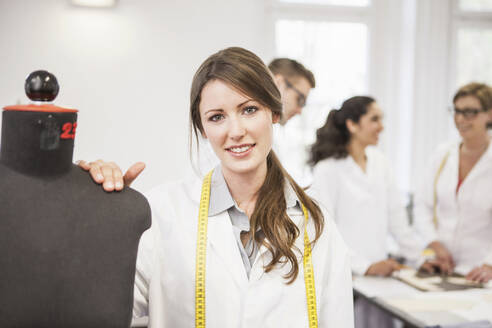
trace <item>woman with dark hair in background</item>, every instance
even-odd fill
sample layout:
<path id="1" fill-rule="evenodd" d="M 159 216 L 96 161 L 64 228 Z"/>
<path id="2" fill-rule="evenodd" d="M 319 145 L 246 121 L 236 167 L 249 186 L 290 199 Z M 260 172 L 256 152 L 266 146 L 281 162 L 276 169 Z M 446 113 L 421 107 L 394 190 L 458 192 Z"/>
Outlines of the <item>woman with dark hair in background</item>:
<path id="1" fill-rule="evenodd" d="M 388 276 L 401 267 L 399 263 L 388 258 L 387 237 L 390 233 L 399 245 L 401 254 L 413 261 L 419 260 L 421 250 L 426 247 L 414 234 L 408 224 L 408 220 L 394 183 L 389 164 L 384 155 L 374 147 L 378 143 L 379 135 L 383 129 L 383 114 L 379 106 L 373 98 L 364 96 L 356 96 L 345 101 L 340 109 L 331 111 L 324 125 L 318 129 L 316 142 L 312 145 L 310 163 L 313 167 L 313 188 L 317 197 L 331 212 L 344 239 L 352 252 L 352 273 L 358 275 L 367 275 Z M 358 299 L 355 309 L 356 327 L 391 327 L 393 321 L 377 309 Z"/>
<path id="2" fill-rule="evenodd" d="M 492 87 L 482 83 L 469 83 L 458 90 L 453 99 L 453 111 L 455 125 L 461 137 L 460 141 L 446 144 L 438 148 L 429 165 L 429 169 L 424 176 L 415 198 L 415 226 L 428 242 L 441 243 L 445 245 L 445 251 L 451 253 L 449 262 L 456 265 L 455 271 L 466 275 L 468 279 L 480 282 L 486 282 L 492 279 L 492 156 L 491 137 L 488 131 L 492 121 Z M 422 268 L 432 272 L 435 265 L 447 260 L 437 251 L 435 260 L 425 263 Z"/>
<path id="3" fill-rule="evenodd" d="M 134 317 L 149 315 L 151 327 L 205 327 L 238 327 L 353 327 L 352 291 L 348 251 L 329 215 L 319 207 L 285 171 L 272 150 L 273 123 L 279 122 L 282 107 L 279 92 L 268 69 L 256 55 L 242 48 L 228 48 L 210 56 L 200 67 L 193 78 L 190 100 L 190 122 L 197 141 L 199 136 L 207 138 L 221 163 L 202 180 L 194 179 L 161 186 L 150 192 L 148 196 L 152 211 L 152 227 L 143 235 L 139 248 L 135 286 Z M 105 178 L 114 184 L 113 177 L 122 175 L 114 164 L 99 161 L 89 164 L 81 163 L 82 167 L 90 170 L 94 179 L 100 183 L 105 179 L 96 177 L 106 171 Z"/>

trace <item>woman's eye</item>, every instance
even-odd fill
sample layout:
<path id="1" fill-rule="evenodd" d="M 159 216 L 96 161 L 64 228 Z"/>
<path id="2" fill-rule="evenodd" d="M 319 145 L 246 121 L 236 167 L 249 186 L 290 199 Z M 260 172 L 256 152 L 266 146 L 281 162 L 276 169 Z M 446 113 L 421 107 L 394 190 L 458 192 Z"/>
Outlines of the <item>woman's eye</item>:
<path id="1" fill-rule="evenodd" d="M 221 114 L 216 114 L 210 117 L 209 118 L 210 121 L 217 122 L 223 118 L 223 115 Z"/>
<path id="2" fill-rule="evenodd" d="M 243 112 L 246 114 L 252 114 L 254 113 L 259 109 L 255 106 L 251 106 L 244 108 Z"/>

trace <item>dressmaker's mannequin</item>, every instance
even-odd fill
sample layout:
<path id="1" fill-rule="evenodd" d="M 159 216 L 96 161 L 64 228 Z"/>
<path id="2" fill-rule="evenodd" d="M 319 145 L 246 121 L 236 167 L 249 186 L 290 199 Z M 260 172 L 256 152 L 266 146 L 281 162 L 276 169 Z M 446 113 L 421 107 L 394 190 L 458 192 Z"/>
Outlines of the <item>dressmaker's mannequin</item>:
<path id="1" fill-rule="evenodd" d="M 105 193 L 100 186 L 94 183 L 88 174 L 72 164 L 73 147 L 76 129 L 77 110 L 70 110 L 50 105 L 33 105 L 9 106 L 3 112 L 0 158 L 0 328 L 11 328 L 129 327 L 131 317 L 136 255 L 140 236 L 150 225 L 150 210 L 146 199 L 136 191 L 127 188 L 118 193 Z M 26 93 L 35 101 L 52 101 L 58 92 L 56 78 L 47 72 L 40 71 L 32 73 L 26 82 Z"/>

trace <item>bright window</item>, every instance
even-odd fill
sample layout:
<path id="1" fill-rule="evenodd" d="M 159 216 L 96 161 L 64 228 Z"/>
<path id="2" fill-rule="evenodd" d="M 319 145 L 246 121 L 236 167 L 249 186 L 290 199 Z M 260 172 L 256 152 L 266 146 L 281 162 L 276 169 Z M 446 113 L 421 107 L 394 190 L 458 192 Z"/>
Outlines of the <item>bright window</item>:
<path id="1" fill-rule="evenodd" d="M 298 60 L 315 73 L 316 87 L 311 93 L 308 99 L 308 103 L 301 116 L 297 116 L 291 119 L 285 127 L 285 137 L 284 144 L 290 147 L 288 153 L 298 154 L 289 158 L 283 158 L 284 165 L 289 169 L 305 172 L 304 177 L 309 181 L 309 170 L 306 165 L 309 155 L 309 147 L 315 140 L 316 130 L 323 125 L 330 110 L 340 106 L 342 102 L 350 96 L 367 93 L 368 39 L 368 29 L 366 24 L 350 22 L 330 22 L 280 19 L 276 23 L 275 29 L 276 43 L 276 56 L 292 58 Z"/>
<path id="2" fill-rule="evenodd" d="M 301 62 L 315 73 L 317 85 L 309 97 L 309 103 L 316 106 L 329 105 L 333 106 L 338 105 L 346 98 L 352 95 L 367 91 L 367 25 L 359 23 L 317 22 L 285 20 L 279 20 L 276 25 L 276 48 L 277 56 L 293 58 Z"/>
<path id="3" fill-rule="evenodd" d="M 474 11 L 478 12 L 485 11 L 492 11 L 492 0 L 460 0 L 459 2 L 459 6 L 460 10 L 467 11 Z"/>
<path id="4" fill-rule="evenodd" d="M 278 2 L 289 3 L 310 4 L 332 5 L 347 6 L 357 6 L 361 7 L 370 5 L 370 0 L 281 0 Z"/>
<path id="5" fill-rule="evenodd" d="M 450 89 L 450 98 L 455 93 L 457 89 L 466 84 L 472 82 L 480 82 L 492 85 L 492 0 L 458 0 L 454 4 L 452 20 L 453 27 L 451 37 L 453 48 L 452 59 L 450 62 L 450 71 L 454 73 L 451 77 Z M 454 120 L 450 116 L 448 127 L 448 132 L 449 138 L 459 138 L 459 135 L 454 125 Z"/>
<path id="6" fill-rule="evenodd" d="M 459 29 L 457 36 L 457 87 L 473 81 L 492 83 L 492 28 L 488 29 L 480 28 L 468 28 L 464 27 Z"/>

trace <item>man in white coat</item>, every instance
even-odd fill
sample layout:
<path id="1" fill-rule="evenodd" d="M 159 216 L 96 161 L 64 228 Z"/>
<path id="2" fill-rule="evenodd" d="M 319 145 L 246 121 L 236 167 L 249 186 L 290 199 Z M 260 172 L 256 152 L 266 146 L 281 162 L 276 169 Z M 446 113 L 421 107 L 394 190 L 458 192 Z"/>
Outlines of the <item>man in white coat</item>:
<path id="1" fill-rule="evenodd" d="M 306 164 L 305 155 L 304 157 L 305 147 L 301 138 L 297 138 L 290 136 L 286 133 L 286 125 L 290 119 L 297 115 L 300 115 L 306 104 L 307 98 L 311 89 L 316 85 L 314 74 L 300 63 L 292 59 L 286 58 L 276 58 L 270 62 L 268 67 L 273 74 L 275 82 L 281 94 L 282 98 L 283 111 L 280 123 L 275 125 L 274 130 L 274 151 L 280 159 L 288 173 L 302 186 L 306 187 L 310 185 L 312 180 L 310 168 Z"/>

